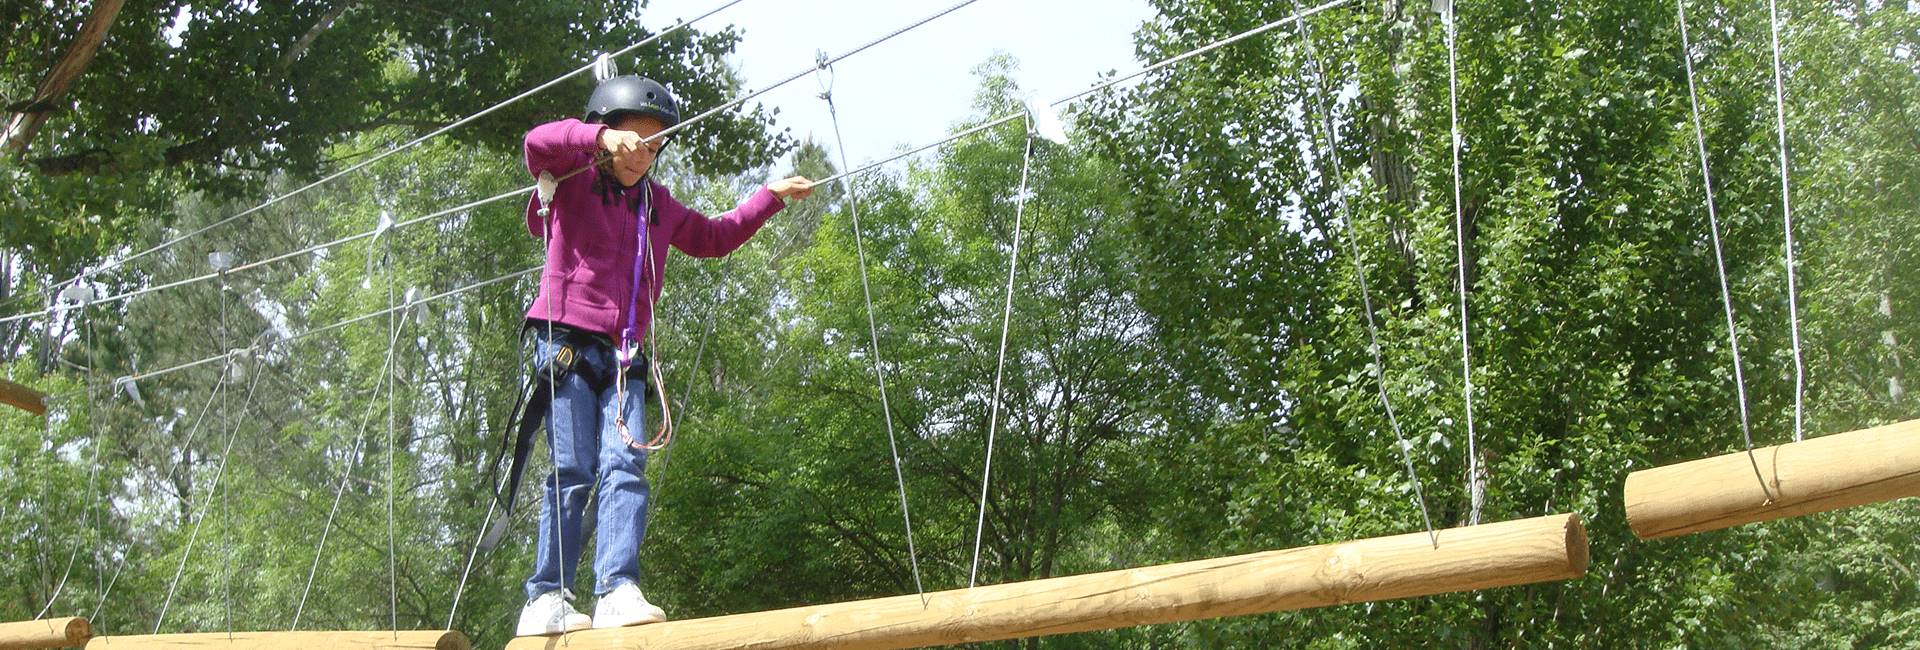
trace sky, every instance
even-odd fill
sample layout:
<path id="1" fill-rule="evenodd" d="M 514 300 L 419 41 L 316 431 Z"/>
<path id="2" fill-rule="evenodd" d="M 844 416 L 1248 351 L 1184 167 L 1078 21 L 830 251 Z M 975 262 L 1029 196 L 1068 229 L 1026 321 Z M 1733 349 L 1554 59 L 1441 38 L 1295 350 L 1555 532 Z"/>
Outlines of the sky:
<path id="1" fill-rule="evenodd" d="M 1024 90 L 1052 100 L 1097 82 L 1102 72 L 1129 72 L 1142 65 L 1134 58 L 1133 33 L 1153 12 L 1145 0 L 981 0 L 836 64 L 832 88 L 852 166 L 946 137 L 951 126 L 968 118 L 977 81 L 972 71 L 996 52 L 1011 54 L 1020 63 L 1015 78 Z M 769 0 L 746 0 L 695 25 L 703 31 L 735 25 L 743 36 L 728 62 L 744 75 L 747 89 L 757 90 L 813 66 L 818 52 L 837 55 L 955 4 L 953 0 L 824 0 L 804 3 Z M 810 76 L 768 93 L 756 101 L 781 109 L 775 127 L 789 127 L 797 139 L 811 137 L 832 147 L 833 132 L 819 82 Z M 717 7 L 721 0 L 651 0 L 642 21 L 656 30 Z M 617 62 L 621 73 L 643 73 L 628 59 Z M 693 114 L 707 107 L 688 107 Z"/>

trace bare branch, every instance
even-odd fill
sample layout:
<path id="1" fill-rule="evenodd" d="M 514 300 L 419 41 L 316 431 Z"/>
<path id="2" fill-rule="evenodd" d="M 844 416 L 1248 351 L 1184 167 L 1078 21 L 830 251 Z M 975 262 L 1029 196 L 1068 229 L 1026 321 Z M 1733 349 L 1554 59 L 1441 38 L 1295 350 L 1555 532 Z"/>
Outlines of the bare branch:
<path id="1" fill-rule="evenodd" d="M 357 4 L 357 0 L 344 0 L 321 16 L 314 26 L 307 31 L 283 56 L 280 62 L 280 67 L 285 68 L 300 59 L 311 46 L 321 33 L 327 29 L 348 10 Z"/>

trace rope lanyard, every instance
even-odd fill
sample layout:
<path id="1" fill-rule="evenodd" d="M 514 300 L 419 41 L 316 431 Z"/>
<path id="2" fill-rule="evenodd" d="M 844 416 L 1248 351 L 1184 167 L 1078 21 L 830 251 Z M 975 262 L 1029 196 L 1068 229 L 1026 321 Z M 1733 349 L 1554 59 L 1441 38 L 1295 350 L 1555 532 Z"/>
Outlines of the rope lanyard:
<path id="1" fill-rule="evenodd" d="M 638 248 L 634 256 L 631 296 L 626 306 L 628 314 L 627 323 L 620 333 L 616 351 L 617 363 L 615 386 L 616 394 L 616 427 L 624 443 L 631 448 L 650 452 L 664 449 L 672 442 L 673 430 L 671 413 L 657 361 L 657 328 L 650 323 L 645 335 L 638 334 L 638 307 L 643 294 L 647 302 L 650 319 L 655 306 L 654 293 L 642 286 L 645 268 L 655 261 L 651 249 L 649 221 L 653 214 L 651 175 L 640 179 L 642 198 L 636 213 L 636 241 Z M 634 350 L 645 345 L 646 372 L 658 399 L 661 414 L 660 423 L 650 438 L 644 444 L 632 437 L 626 418 L 626 399 L 627 373 L 635 358 Z M 660 274 L 655 272 L 654 277 L 658 283 Z"/>

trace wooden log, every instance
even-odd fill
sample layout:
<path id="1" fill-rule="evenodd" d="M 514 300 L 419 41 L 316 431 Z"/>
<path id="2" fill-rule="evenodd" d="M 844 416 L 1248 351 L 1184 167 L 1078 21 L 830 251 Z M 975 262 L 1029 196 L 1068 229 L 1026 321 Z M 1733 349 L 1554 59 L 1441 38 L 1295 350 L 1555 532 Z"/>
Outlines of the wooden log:
<path id="1" fill-rule="evenodd" d="M 470 650 L 469 640 L 459 631 L 328 631 L 201 633 L 96 637 L 86 644 L 86 650 L 164 650 L 217 648 L 233 650 L 285 650 L 301 648 L 322 648 L 356 650 Z"/>
<path id="2" fill-rule="evenodd" d="M 91 635 L 91 627 L 86 619 L 78 617 L 68 617 L 17 622 L 0 623 L 0 650 L 35 650 L 57 648 L 77 647 L 86 643 Z"/>
<path id="3" fill-rule="evenodd" d="M 28 411 L 34 414 L 44 416 L 47 410 L 45 394 L 23 385 L 0 378 L 0 404 L 4 404 Z"/>
<path id="4" fill-rule="evenodd" d="M 1642 539 L 1664 538 L 1920 495 L 1920 419 L 1910 421 L 1754 450 L 1753 461 L 1744 451 L 1630 473 L 1623 486 L 1626 516 L 1634 534 Z M 1755 475 L 1754 460 L 1758 461 L 1760 476 Z"/>
<path id="5" fill-rule="evenodd" d="M 912 595 L 757 613 L 580 632 L 560 636 L 516 638 L 507 644 L 507 650 L 599 650 L 615 648 L 673 648 L 677 650 L 797 648 L 876 649 L 922 647 L 1069 633 L 1402 598 L 1581 577 L 1588 563 L 1586 534 L 1578 517 L 1565 514 L 1439 531 L 1437 550 L 1425 532 L 1247 555 L 949 591 Z"/>

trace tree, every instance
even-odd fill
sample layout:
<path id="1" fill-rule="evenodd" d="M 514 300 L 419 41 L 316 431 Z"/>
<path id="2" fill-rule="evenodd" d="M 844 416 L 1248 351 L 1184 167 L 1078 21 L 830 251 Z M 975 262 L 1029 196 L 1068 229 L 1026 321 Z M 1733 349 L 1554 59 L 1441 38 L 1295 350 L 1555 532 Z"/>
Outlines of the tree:
<path id="1" fill-rule="evenodd" d="M 225 199 L 259 196 L 271 171 L 302 179 L 350 164 L 373 152 L 346 145 L 371 131 L 423 134 L 587 63 L 597 52 L 612 51 L 653 35 L 639 24 L 639 6 L 612 2 L 542 3 L 415 2 L 396 4 L 347 0 L 211 8 L 182 2 L 135 3 L 119 14 L 84 75 L 51 64 L 87 10 L 79 2 L 21 6 L 10 10 L 1 57 L 14 64 L 0 86 L 16 118 L 47 125 L 11 140 L 6 181 L 16 189 L 0 213 L 10 225 L 0 245 L 17 252 L 27 277 L 10 279 L 5 297 L 38 290 L 28 280 L 41 275 L 62 278 L 128 245 L 142 224 L 176 222 L 175 200 L 185 192 L 208 192 Z M 737 81 L 720 63 L 739 36 L 727 30 L 704 33 L 686 28 L 618 60 L 620 67 L 656 76 L 692 106 L 718 106 L 739 92 Z M 697 169 L 731 174 L 785 149 L 784 138 L 766 131 L 772 114 L 754 107 L 705 121 L 681 138 Z M 575 114 L 592 81 L 581 77 L 499 111 L 451 133 L 455 141 L 494 156 L 517 151 L 519 134 L 539 121 Z M 71 90 L 49 97 L 33 88 L 44 78 L 62 77 Z"/>
<path id="2" fill-rule="evenodd" d="M 1456 261 L 1447 61 L 1441 19 L 1415 3 L 1326 12 L 1307 21 L 1328 75 L 1318 79 L 1296 34 L 1238 47 L 1149 83 L 1093 112 L 1104 152 L 1150 189 L 1133 197 L 1131 218 L 1141 236 L 1145 303 L 1189 393 L 1162 406 L 1179 425 L 1213 433 L 1177 454 L 1194 473 L 1162 520 L 1230 523 L 1177 527 L 1172 548 L 1190 552 L 1335 540 L 1420 526 L 1371 377 L 1380 372 L 1397 407 L 1437 525 L 1466 520 L 1468 483 L 1485 481 L 1489 519 L 1572 509 L 1588 519 L 1599 564 L 1585 581 L 1344 610 L 1197 626 L 1190 633 L 1229 646 L 1277 634 L 1365 645 L 1402 645 L 1442 639 L 1472 646 L 1531 644 L 1786 643 L 1808 624 L 1774 606 L 1766 576 L 1789 573 L 1795 544 L 1830 519 L 1790 522 L 1647 546 L 1629 539 L 1615 506 L 1625 470 L 1737 448 L 1738 429 L 1724 329 L 1705 326 L 1721 314 L 1671 3 L 1530 4 L 1460 2 L 1459 83 L 1465 259 Z M 1696 7 L 1697 59 L 1707 82 L 1708 138 L 1759 435 L 1782 441 L 1791 407 L 1784 320 L 1770 87 L 1751 82 L 1769 72 L 1764 10 Z M 1813 400 L 1885 384 L 1900 344 L 1875 345 L 1886 321 L 1869 314 L 1875 293 L 1826 283 L 1875 277 L 1857 267 L 1821 280 L 1802 275 L 1802 297 L 1830 292 L 1851 308 L 1802 306 L 1806 322 L 1866 324 L 1826 338 L 1858 353 L 1826 357 L 1826 372 L 1871 368 L 1870 381 L 1816 382 Z M 1905 25 L 1910 9 L 1853 7 L 1829 13 L 1808 2 L 1789 12 L 1790 61 L 1845 62 L 1855 50 L 1899 52 L 1906 37 L 1844 24 Z M 1143 32 L 1143 53 L 1157 59 L 1286 15 L 1292 7 L 1202 1 L 1158 3 L 1164 17 Z M 1793 141 L 1799 170 L 1832 156 L 1852 181 L 1896 187 L 1897 174 L 1838 161 L 1912 159 L 1882 133 L 1872 141 Z M 1456 268 L 1465 263 L 1483 478 L 1466 476 Z M 1824 85 L 1858 73 L 1790 74 L 1787 93 L 1892 127 L 1892 109 L 1859 111 L 1861 92 Z M 1864 208 L 1847 217 L 1803 204 L 1799 216 L 1809 243 L 1852 218 L 1909 221 L 1910 205 Z M 1348 248 L 1349 226 L 1372 288 L 1386 367 L 1374 366 Z M 1869 409 L 1831 402 L 1825 432 L 1913 414 L 1880 400 Z M 1884 618 L 1817 630 L 1861 640 L 1884 638 Z M 1815 111 L 1793 104 L 1790 133 L 1827 133 Z M 1346 148 L 1330 153 L 1314 126 L 1328 110 Z M 1342 214 L 1328 187 L 1345 192 L 1355 209 Z M 1847 236 L 1835 245 L 1879 257 Z M 1830 520 L 1878 520 L 1878 509 Z M 1877 32 L 1883 38 L 1868 48 L 1851 39 Z M 1347 175 L 1331 185 L 1329 155 Z"/>

